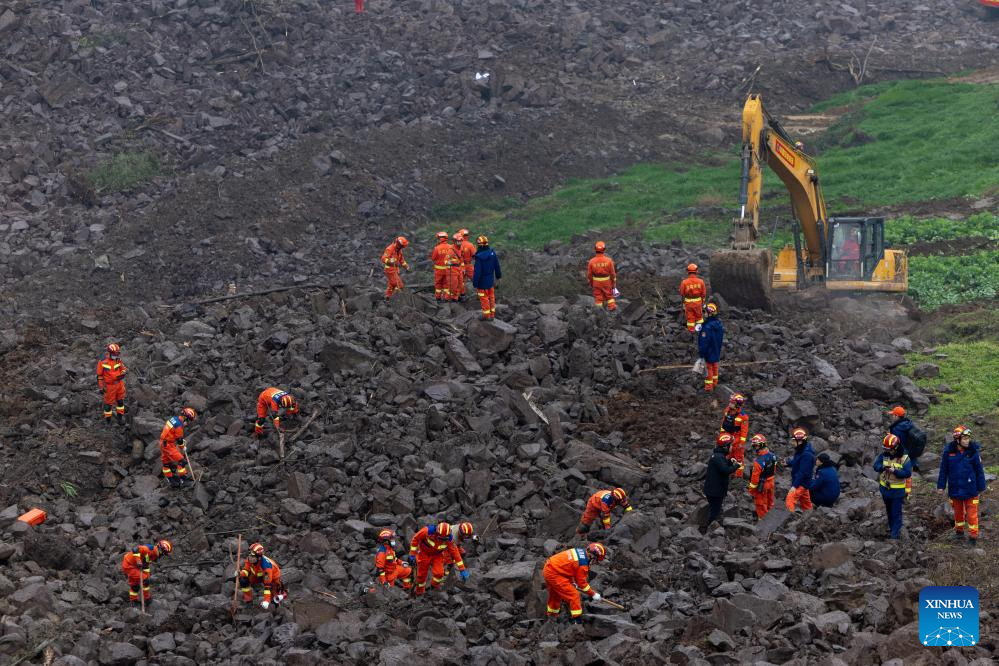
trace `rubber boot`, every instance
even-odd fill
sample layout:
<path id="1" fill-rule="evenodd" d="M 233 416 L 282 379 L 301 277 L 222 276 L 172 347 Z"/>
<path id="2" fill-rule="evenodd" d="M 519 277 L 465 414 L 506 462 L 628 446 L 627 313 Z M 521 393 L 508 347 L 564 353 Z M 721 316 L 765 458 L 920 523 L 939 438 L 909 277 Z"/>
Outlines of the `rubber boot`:
<path id="1" fill-rule="evenodd" d="M 179 488 L 183 485 L 179 477 L 174 475 L 167 478 L 171 487 L 175 488 Z"/>

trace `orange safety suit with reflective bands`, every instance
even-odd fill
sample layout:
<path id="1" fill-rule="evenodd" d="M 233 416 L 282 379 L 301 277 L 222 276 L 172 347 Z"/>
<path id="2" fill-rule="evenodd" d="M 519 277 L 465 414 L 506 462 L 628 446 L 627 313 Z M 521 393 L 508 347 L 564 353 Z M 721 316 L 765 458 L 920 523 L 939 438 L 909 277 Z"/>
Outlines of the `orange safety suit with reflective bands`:
<path id="1" fill-rule="evenodd" d="M 431 586 L 438 589 L 445 578 L 445 552 L 450 556 L 451 560 L 457 567 L 459 571 L 464 571 L 465 567 L 461 554 L 452 537 L 441 537 L 436 534 L 436 526 L 432 525 L 423 528 L 416 533 L 411 541 L 410 550 L 410 555 L 415 556 L 417 566 L 415 595 L 421 595 L 425 592 L 427 575 L 432 571 Z"/>
<path id="2" fill-rule="evenodd" d="M 581 519 L 580 529 L 576 530 L 581 534 L 587 533 L 593 522 L 599 517 L 604 528 L 609 529 L 611 525 L 611 511 L 618 506 L 624 507 L 626 512 L 632 510 L 627 499 L 619 503 L 613 494 L 613 490 L 601 490 L 593 494 L 588 500 Z"/>
<path id="3" fill-rule="evenodd" d="M 132 551 L 125 553 L 122 562 L 121 567 L 128 580 L 130 601 L 134 603 L 139 601 L 140 585 L 145 600 L 149 602 L 151 594 L 149 581 L 151 573 L 150 564 L 158 559 L 160 553 L 157 546 L 153 544 L 144 544 L 136 546 Z"/>
<path id="4" fill-rule="evenodd" d="M 573 548 L 553 555 L 546 562 L 543 569 L 543 575 L 548 589 L 547 612 L 548 617 L 558 617 L 563 600 L 568 604 L 571 618 L 576 619 L 583 613 L 579 591 L 586 593 L 591 597 L 596 593 L 588 584 L 589 570 L 589 558 L 584 548 Z"/>
<path id="5" fill-rule="evenodd" d="M 706 286 L 704 280 L 694 275 L 690 275 L 680 283 L 679 291 L 683 301 L 687 329 L 691 332 L 696 332 L 696 324 L 704 324 L 703 313 L 703 308 L 706 298 Z"/>
<path id="6" fill-rule="evenodd" d="M 280 405 L 281 398 L 288 394 L 287 392 L 275 387 L 269 387 L 259 395 L 256 407 L 256 411 L 257 419 L 255 423 L 255 434 L 260 437 L 264 431 L 264 422 L 270 412 L 275 414 L 273 421 L 276 430 L 281 430 L 281 417 L 282 409 Z M 295 403 L 292 408 L 286 410 L 285 413 L 291 415 L 297 414 L 299 410 L 297 403 Z"/>
<path id="7" fill-rule="evenodd" d="M 476 253 L 476 246 L 467 240 L 465 240 L 461 243 L 460 250 L 460 257 L 464 266 L 465 274 L 465 278 L 468 280 L 472 280 L 474 273 L 474 265 L 473 258 Z"/>
<path id="8" fill-rule="evenodd" d="M 377 547 L 375 562 L 375 567 L 379 573 L 379 582 L 383 585 L 389 586 L 398 585 L 407 590 L 412 586 L 412 569 L 399 561 L 395 551 L 390 545 L 382 544 Z"/>
<path id="9" fill-rule="evenodd" d="M 766 449 L 759 451 L 754 461 L 750 481 L 747 490 L 753 499 L 756 514 L 758 519 L 763 519 L 775 503 L 775 485 L 776 457 Z"/>
<path id="10" fill-rule="evenodd" d="M 113 359 L 107 356 L 97 363 L 96 371 L 98 382 L 98 388 L 103 391 L 103 415 L 106 420 L 110 420 L 114 411 L 120 417 L 124 417 L 125 411 L 124 400 L 126 393 L 125 385 L 123 380 L 128 368 L 118 359 Z"/>
<path id="11" fill-rule="evenodd" d="M 381 258 L 387 282 L 387 286 L 385 294 L 386 299 L 391 298 L 394 293 L 403 289 L 404 285 L 401 279 L 399 269 L 402 267 L 408 270 L 409 266 L 404 257 L 403 250 L 394 240 L 385 250 Z"/>
<path id="12" fill-rule="evenodd" d="M 451 287 L 451 274 L 453 267 L 461 265 L 461 260 L 455 248 L 450 242 L 441 240 L 434 248 L 431 254 L 431 259 L 434 270 L 435 299 L 439 301 L 446 301 L 455 300 Z"/>
<path id="13" fill-rule="evenodd" d="M 174 416 L 166 421 L 160 436 L 160 441 L 162 468 L 162 472 L 165 478 L 170 479 L 174 474 L 174 467 L 176 467 L 176 474 L 180 477 L 187 476 L 187 470 L 184 464 L 185 457 L 181 451 L 185 447 L 184 436 L 184 421 L 178 416 Z"/>
<path id="14" fill-rule="evenodd" d="M 745 449 L 749 427 L 749 417 L 739 408 L 726 407 L 719 432 L 731 434 L 735 439 L 731 449 L 731 457 L 735 458 L 741 465 L 744 461 Z M 739 469 L 731 476 L 743 477 L 743 469 Z"/>
<path id="15" fill-rule="evenodd" d="M 281 571 L 277 563 L 265 556 L 260 556 L 258 562 L 253 563 L 246 559 L 239 574 L 240 589 L 244 602 L 251 602 L 253 597 L 252 586 L 263 585 L 263 601 L 270 602 L 273 596 L 283 593 L 284 587 L 281 581 Z"/>
<path id="16" fill-rule="evenodd" d="M 613 295 L 613 290 L 616 286 L 616 270 L 613 260 L 603 253 L 598 253 L 588 261 L 587 278 L 592 290 L 594 300 L 597 307 L 603 307 L 605 302 L 609 311 L 613 311 L 617 309 L 616 300 Z"/>
<path id="17" fill-rule="evenodd" d="M 449 282 L 453 300 L 459 300 L 464 298 L 466 290 L 465 285 L 465 276 L 466 272 L 461 243 L 456 243 L 452 245 L 457 262 L 452 264 Z"/>

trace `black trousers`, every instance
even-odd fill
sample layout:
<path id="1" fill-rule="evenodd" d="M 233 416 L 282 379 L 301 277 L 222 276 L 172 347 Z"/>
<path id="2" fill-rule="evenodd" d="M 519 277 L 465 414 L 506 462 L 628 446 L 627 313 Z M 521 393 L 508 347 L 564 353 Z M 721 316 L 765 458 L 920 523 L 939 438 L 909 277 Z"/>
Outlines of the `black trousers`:
<path id="1" fill-rule="evenodd" d="M 724 497 L 712 497 L 708 496 L 707 498 L 709 507 L 709 512 L 707 521 L 705 525 L 706 527 L 718 519 L 721 514 Z"/>

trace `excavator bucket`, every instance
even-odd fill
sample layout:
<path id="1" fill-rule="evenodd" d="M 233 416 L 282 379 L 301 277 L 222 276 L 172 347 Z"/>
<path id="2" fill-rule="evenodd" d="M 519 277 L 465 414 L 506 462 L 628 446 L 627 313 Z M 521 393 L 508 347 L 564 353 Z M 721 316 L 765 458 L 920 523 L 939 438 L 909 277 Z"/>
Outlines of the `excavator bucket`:
<path id="1" fill-rule="evenodd" d="M 757 248 L 745 250 L 719 250 L 710 255 L 710 290 L 721 294 L 729 304 L 740 306 L 771 310 L 773 306 L 771 286 L 773 273 L 773 258 L 770 250 Z"/>

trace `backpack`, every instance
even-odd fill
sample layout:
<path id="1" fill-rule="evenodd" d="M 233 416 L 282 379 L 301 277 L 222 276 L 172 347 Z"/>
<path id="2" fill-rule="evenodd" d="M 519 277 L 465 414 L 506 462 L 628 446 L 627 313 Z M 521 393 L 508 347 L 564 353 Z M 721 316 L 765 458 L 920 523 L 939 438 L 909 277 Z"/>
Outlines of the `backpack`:
<path id="1" fill-rule="evenodd" d="M 914 424 L 907 434 L 906 446 L 909 456 L 917 458 L 922 455 L 925 449 L 928 435 Z"/>

